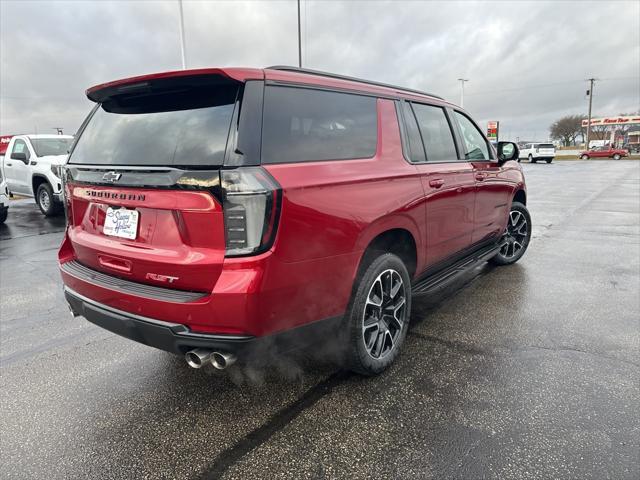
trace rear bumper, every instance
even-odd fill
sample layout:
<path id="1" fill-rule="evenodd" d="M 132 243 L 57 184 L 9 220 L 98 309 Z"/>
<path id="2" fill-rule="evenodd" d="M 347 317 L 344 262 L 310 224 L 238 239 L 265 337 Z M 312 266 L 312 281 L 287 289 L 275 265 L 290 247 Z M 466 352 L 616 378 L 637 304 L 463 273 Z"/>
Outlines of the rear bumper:
<path id="1" fill-rule="evenodd" d="M 169 352 L 182 355 L 195 348 L 203 348 L 245 356 L 249 354 L 256 356 L 300 349 L 312 344 L 317 344 L 319 338 L 337 338 L 336 333 L 342 319 L 341 316 L 327 318 L 304 326 L 262 337 L 245 335 L 207 334 L 191 331 L 187 326 L 158 320 L 140 316 L 112 308 L 83 296 L 65 286 L 64 294 L 74 316 L 81 316 L 98 326 L 128 339 Z"/>
<path id="2" fill-rule="evenodd" d="M 255 342 L 255 336 L 235 335 L 205 334 L 193 332 L 184 325 L 162 321 L 140 316 L 112 308 L 83 296 L 65 286 L 64 293 L 73 314 L 77 316 L 81 316 L 100 327 L 119 335 L 146 345 L 177 354 L 183 354 L 194 348 L 205 348 L 235 353 L 239 353 Z"/>
<path id="3" fill-rule="evenodd" d="M 219 276 L 212 291 L 198 295 L 194 298 L 188 297 L 189 293 L 143 284 L 82 267 L 75 261 L 73 248 L 67 234 L 59 251 L 60 271 L 65 287 L 97 304 L 132 315 L 185 326 L 189 331 L 202 334 L 263 337 L 297 328 L 324 319 L 343 315 L 350 297 L 353 279 L 360 257 L 359 253 L 288 263 L 280 262 L 271 251 L 254 257 L 225 259 Z M 331 301 L 321 301 L 317 299 L 331 299 Z"/>

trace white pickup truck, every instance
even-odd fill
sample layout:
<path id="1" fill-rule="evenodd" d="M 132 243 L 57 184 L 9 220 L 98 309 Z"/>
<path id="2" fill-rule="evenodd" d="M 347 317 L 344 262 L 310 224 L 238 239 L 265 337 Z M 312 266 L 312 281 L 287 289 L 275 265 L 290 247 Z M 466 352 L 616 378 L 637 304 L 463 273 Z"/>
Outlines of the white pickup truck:
<path id="1" fill-rule="evenodd" d="M 34 197 L 37 205 L 45 216 L 50 216 L 60 213 L 62 209 L 63 196 L 61 176 L 61 167 L 66 161 L 73 137 L 66 135 L 18 135 L 12 137 L 2 160 L 2 173 L 10 193 L 20 195 Z"/>

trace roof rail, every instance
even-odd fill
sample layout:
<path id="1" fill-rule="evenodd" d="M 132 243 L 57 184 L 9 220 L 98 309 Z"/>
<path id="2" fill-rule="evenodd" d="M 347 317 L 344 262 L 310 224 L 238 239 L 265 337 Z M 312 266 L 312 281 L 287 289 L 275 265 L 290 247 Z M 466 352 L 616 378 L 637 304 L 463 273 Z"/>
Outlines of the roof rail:
<path id="1" fill-rule="evenodd" d="M 437 95 L 422 91 L 374 81 L 326 72 L 315 70 L 289 66 L 276 65 L 276 66 L 265 67 L 266 69 L 301 73 L 326 77 L 363 83 L 382 87 L 391 88 L 396 90 L 428 96 L 443 100 L 445 99 Z"/>

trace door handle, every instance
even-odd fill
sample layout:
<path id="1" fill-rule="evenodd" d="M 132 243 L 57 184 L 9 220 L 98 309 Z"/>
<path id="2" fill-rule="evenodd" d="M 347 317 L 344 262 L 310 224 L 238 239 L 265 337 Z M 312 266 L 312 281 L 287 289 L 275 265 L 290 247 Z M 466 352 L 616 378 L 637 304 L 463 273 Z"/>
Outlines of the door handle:
<path id="1" fill-rule="evenodd" d="M 488 176 L 484 173 L 476 173 L 475 176 L 476 180 L 481 181 L 482 181 Z"/>
<path id="2" fill-rule="evenodd" d="M 444 184 L 444 180 L 442 179 L 433 179 L 429 181 L 429 185 L 434 188 L 439 188 L 443 186 Z"/>
<path id="3" fill-rule="evenodd" d="M 10 163 L 6 163 L 5 165 L 6 167 L 10 167 L 13 165 Z"/>

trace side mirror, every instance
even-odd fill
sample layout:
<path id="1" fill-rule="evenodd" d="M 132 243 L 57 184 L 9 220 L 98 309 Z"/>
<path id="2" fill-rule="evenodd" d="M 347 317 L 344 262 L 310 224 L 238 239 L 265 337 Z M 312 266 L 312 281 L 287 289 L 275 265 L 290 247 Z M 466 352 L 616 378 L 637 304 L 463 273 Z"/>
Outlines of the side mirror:
<path id="1" fill-rule="evenodd" d="M 519 150 L 517 144 L 510 142 L 499 142 L 497 147 L 498 155 L 498 160 L 500 164 L 504 163 L 511 160 L 518 160 L 519 154 Z"/>
<path id="2" fill-rule="evenodd" d="M 27 158 L 26 153 L 22 152 L 12 152 L 11 157 L 11 159 L 18 160 L 19 160 L 25 163 L 26 165 L 27 161 Z"/>

